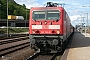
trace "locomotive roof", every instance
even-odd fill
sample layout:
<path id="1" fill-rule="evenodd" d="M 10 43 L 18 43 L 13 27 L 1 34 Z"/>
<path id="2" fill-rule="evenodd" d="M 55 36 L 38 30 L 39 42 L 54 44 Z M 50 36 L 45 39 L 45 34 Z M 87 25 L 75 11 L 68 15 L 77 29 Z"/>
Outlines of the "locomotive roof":
<path id="1" fill-rule="evenodd" d="M 33 7 L 30 9 L 35 10 L 59 10 L 60 8 L 60 10 L 65 8 L 61 7 Z"/>

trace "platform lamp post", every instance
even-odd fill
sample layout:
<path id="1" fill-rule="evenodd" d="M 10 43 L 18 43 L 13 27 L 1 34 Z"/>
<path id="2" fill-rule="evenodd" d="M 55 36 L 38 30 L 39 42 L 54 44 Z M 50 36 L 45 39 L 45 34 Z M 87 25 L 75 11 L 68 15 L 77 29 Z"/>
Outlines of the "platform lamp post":
<path id="1" fill-rule="evenodd" d="M 8 0 L 7 1 L 7 38 L 9 33 L 8 28 Z"/>
<path id="2" fill-rule="evenodd" d="M 87 19 L 86 24 L 88 28 L 88 13 L 84 13 L 87 15 L 86 19 L 86 21 Z M 84 7 L 87 8 L 85 7 L 90 7 L 89 5 L 87 6 L 81 6 Z M 86 26 L 85 25 L 85 27 L 86 27 Z M 86 35 L 87 35 L 87 34 L 86 33 Z"/>
<path id="3" fill-rule="evenodd" d="M 81 33 L 83 33 L 83 29 L 84 19 L 86 17 L 81 17 L 83 22 L 81 24 L 82 28 Z"/>
<path id="4" fill-rule="evenodd" d="M 88 27 L 88 13 L 85 13 L 87 17 L 86 16 L 87 19 L 87 23 L 86 21 Z"/>
<path id="5" fill-rule="evenodd" d="M 84 13 L 87 15 L 86 19 L 87 17 L 87 25 L 88 27 L 88 13 Z M 85 7 L 90 7 L 90 6 L 81 6 L 83 7 L 87 8 Z"/>
<path id="6" fill-rule="evenodd" d="M 86 21 L 87 19 L 86 24 L 85 29 L 86 28 L 85 30 L 85 32 L 87 28 L 86 27 L 87 26 L 88 28 L 88 13 L 84 13 L 86 14 Z M 87 36 L 87 31 L 86 34 Z"/>

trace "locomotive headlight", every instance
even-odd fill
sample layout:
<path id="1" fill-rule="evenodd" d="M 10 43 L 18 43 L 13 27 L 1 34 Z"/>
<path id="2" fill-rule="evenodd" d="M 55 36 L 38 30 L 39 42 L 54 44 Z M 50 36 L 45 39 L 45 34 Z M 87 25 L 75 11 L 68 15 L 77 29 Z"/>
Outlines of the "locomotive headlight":
<path id="1" fill-rule="evenodd" d="M 55 32 L 58 34 L 60 34 L 60 32 L 58 31 Z"/>
<path id="2" fill-rule="evenodd" d="M 56 39 L 53 40 L 53 45 L 57 45 L 58 44 L 58 40 Z"/>
<path id="3" fill-rule="evenodd" d="M 35 32 L 33 29 L 32 33 L 34 34 Z"/>

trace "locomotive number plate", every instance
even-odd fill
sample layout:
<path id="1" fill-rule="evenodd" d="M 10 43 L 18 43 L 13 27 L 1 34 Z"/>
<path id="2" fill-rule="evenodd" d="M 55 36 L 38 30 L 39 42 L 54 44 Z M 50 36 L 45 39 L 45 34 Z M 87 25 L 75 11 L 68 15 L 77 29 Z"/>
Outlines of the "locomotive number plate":
<path id="1" fill-rule="evenodd" d="M 49 29 L 49 26 L 48 25 L 44 25 L 43 24 L 42 29 Z"/>

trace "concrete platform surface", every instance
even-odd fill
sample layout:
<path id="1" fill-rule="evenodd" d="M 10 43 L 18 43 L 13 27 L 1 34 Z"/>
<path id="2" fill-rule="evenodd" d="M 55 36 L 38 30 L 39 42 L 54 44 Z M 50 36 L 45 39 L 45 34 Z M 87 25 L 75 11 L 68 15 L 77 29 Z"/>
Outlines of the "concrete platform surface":
<path id="1" fill-rule="evenodd" d="M 75 32 L 73 37 L 72 40 L 70 47 L 71 48 L 67 48 L 64 53 L 60 60 L 90 60 L 90 34 L 86 33 L 88 34 L 82 33 L 83 34 L 76 32 Z"/>

